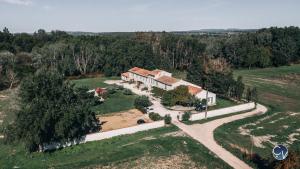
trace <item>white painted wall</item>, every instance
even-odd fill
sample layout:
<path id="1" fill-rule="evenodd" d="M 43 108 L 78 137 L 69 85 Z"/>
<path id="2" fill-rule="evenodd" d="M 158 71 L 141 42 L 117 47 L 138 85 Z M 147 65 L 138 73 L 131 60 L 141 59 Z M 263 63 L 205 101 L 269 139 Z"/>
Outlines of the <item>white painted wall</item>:
<path id="1" fill-rule="evenodd" d="M 119 129 L 114 130 L 105 132 L 101 132 L 85 135 L 87 136 L 80 138 L 82 139 L 71 141 L 73 142 L 61 143 L 55 143 L 49 144 L 44 146 L 44 150 L 48 150 L 57 149 L 62 147 L 66 147 L 74 145 L 88 142 L 92 141 L 96 141 L 114 137 L 117 136 L 129 134 L 132 134 L 137 132 L 144 131 L 152 129 L 159 128 L 165 126 L 164 120 L 159 121 L 153 122 L 152 122 L 125 128 Z"/>
<path id="2" fill-rule="evenodd" d="M 211 92 L 208 92 L 208 104 L 209 106 L 217 104 L 216 103 L 216 94 Z M 202 90 L 201 92 L 195 95 L 195 97 L 202 100 L 202 99 L 206 99 L 206 92 L 207 92 L 206 90 Z"/>
<path id="3" fill-rule="evenodd" d="M 252 103 L 248 103 L 235 106 L 225 108 L 209 111 L 207 113 L 207 118 L 219 116 L 228 114 L 235 113 L 248 110 L 255 108 L 255 103 L 251 102 Z M 200 112 L 202 113 L 192 114 L 190 120 L 193 121 L 198 120 L 205 119 L 205 112 Z"/>
<path id="4" fill-rule="evenodd" d="M 131 127 L 124 128 L 110 131 L 97 133 L 87 135 L 85 139 L 85 142 L 94 141 L 110 138 L 116 136 L 118 136 L 128 134 L 132 134 L 141 131 L 150 130 L 148 129 L 153 129 L 161 127 L 163 127 L 165 124 L 163 120 L 162 120 L 160 121 L 159 121 L 148 123 L 143 124 Z"/>

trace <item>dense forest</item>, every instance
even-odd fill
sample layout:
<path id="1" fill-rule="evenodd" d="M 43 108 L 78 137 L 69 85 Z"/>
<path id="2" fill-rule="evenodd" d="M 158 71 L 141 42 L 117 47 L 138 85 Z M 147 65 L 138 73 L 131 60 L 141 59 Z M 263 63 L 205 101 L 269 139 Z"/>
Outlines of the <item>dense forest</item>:
<path id="1" fill-rule="evenodd" d="M 209 35 L 191 35 L 162 32 L 139 32 L 124 34 L 120 33 L 116 34 L 100 34 L 92 36 L 84 35 L 74 36 L 62 31 L 53 31 L 49 33 L 41 29 L 32 34 L 22 33 L 11 34 L 6 27 L 0 33 L 0 89 L 12 87 L 20 81 L 26 74 L 34 72 L 39 69 L 44 68 L 55 69 L 67 76 L 82 75 L 93 72 L 101 72 L 108 76 L 117 75 L 126 70 L 134 66 L 144 67 L 149 69 L 156 68 L 164 69 L 169 71 L 180 70 L 188 70 L 191 66 L 192 62 L 198 59 L 204 58 L 225 60 L 231 67 L 238 68 L 245 68 L 279 66 L 299 62 L 300 58 L 300 31 L 298 27 L 291 27 L 279 28 L 273 27 L 266 29 L 262 29 L 252 32 L 247 32 L 235 34 Z"/>

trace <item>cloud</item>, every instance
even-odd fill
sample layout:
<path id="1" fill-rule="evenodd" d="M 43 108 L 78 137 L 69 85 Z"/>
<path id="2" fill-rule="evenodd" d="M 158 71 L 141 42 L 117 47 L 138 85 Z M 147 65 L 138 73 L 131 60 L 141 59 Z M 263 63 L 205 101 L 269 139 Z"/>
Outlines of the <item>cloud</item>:
<path id="1" fill-rule="evenodd" d="M 3 2 L 15 5 L 21 5 L 28 6 L 33 4 L 32 0 L 0 0 L 0 2 Z"/>
<path id="2" fill-rule="evenodd" d="M 51 10 L 52 8 L 52 7 L 48 5 L 44 5 L 42 8 L 45 10 Z"/>

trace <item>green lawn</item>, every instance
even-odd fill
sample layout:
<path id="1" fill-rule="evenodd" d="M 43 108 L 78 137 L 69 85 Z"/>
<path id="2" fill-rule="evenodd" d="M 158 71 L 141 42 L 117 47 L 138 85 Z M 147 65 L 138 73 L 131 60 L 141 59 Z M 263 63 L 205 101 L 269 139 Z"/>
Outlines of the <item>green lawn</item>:
<path id="1" fill-rule="evenodd" d="M 135 94 L 129 95 L 124 95 L 122 90 L 117 90 L 115 94 L 110 94 L 107 99 L 105 99 L 104 103 L 98 105 L 93 108 L 94 111 L 98 114 L 104 114 L 128 110 L 134 108 L 134 101 L 137 96 Z M 84 86 L 89 88 L 90 89 L 94 89 L 97 87 L 108 87 L 109 85 L 103 82 L 106 80 L 118 80 L 121 78 L 117 77 L 98 77 L 96 78 L 89 78 L 74 80 L 71 81 L 71 83 L 74 83 L 76 87 Z"/>
<path id="2" fill-rule="evenodd" d="M 216 100 L 216 105 L 214 106 L 208 107 L 209 110 L 213 110 L 223 108 L 237 105 L 238 103 L 235 102 L 230 100 L 217 97 Z"/>
<path id="3" fill-rule="evenodd" d="M 154 165 L 158 168 L 166 163 L 171 163 L 167 160 L 173 160 L 175 164 L 174 167 L 178 167 L 176 163 L 178 159 L 170 157 L 181 155 L 186 156 L 188 160 L 180 168 L 187 168 L 192 167 L 213 169 L 218 168 L 230 168 L 223 161 L 216 157 L 203 146 L 187 136 L 173 136 L 167 133 L 173 133 L 178 131 L 178 127 L 171 126 L 158 129 L 151 130 L 130 135 L 121 136 L 96 142 L 92 142 L 71 147 L 66 148 L 52 152 L 46 153 L 33 153 L 29 154 L 25 152 L 21 145 L 16 145 L 12 146 L 8 145 L 4 145 L 0 139 L 0 168 L 6 169 L 16 167 L 28 169 L 53 168 L 75 168 L 108 166 L 108 168 L 116 166 L 126 169 L 127 167 L 129 169 L 133 167 L 146 168 Z M 163 159 L 167 161 L 159 161 Z"/>
<path id="4" fill-rule="evenodd" d="M 109 97 L 101 104 L 94 107 L 93 109 L 96 113 L 97 114 L 105 114 L 114 112 L 118 112 L 135 108 L 134 103 L 134 101 L 137 96 L 138 95 L 131 94 L 133 95 L 125 95 L 124 96 L 123 91 L 117 91 L 116 93 L 109 95 Z"/>
<path id="5" fill-rule="evenodd" d="M 75 84 L 76 87 L 83 87 L 83 86 L 88 88 L 90 89 L 94 89 L 98 87 L 102 87 L 104 88 L 110 86 L 107 84 L 103 82 L 106 80 L 120 80 L 120 77 L 96 77 L 94 78 L 85 78 L 81 79 L 71 80 L 71 83 Z"/>
<path id="6" fill-rule="evenodd" d="M 269 107 L 269 112 L 263 115 L 256 116 L 226 124 L 216 129 L 215 134 L 216 140 L 224 147 L 256 168 L 270 168 L 270 163 L 274 159 L 271 152 L 275 144 L 282 143 L 288 146 L 290 150 L 300 151 L 300 106 L 299 102 L 300 98 L 300 65 L 295 65 L 291 66 L 285 66 L 276 68 L 272 68 L 249 70 L 239 70 L 234 72 L 235 77 L 242 75 L 247 86 L 255 86 L 258 90 L 259 102 Z M 249 160 L 249 158 L 245 158 L 245 155 L 250 153 L 252 148 L 252 153 L 256 153 L 260 160 Z M 270 138 L 264 139 L 260 144 L 256 145 L 251 141 L 251 137 L 255 140 L 258 138 L 266 137 L 270 136 Z M 294 132 L 294 140 L 292 143 L 289 136 L 293 135 Z M 249 132 L 245 135 L 241 134 L 241 130 Z"/>

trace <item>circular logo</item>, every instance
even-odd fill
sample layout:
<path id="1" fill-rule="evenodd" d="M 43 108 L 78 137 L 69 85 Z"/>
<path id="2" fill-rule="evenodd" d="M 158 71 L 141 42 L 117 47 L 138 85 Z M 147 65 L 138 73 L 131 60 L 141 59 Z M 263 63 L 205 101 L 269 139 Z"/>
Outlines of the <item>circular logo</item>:
<path id="1" fill-rule="evenodd" d="M 284 160 L 288 155 L 288 149 L 283 145 L 278 145 L 274 147 L 272 152 L 275 159 L 280 160 Z"/>

